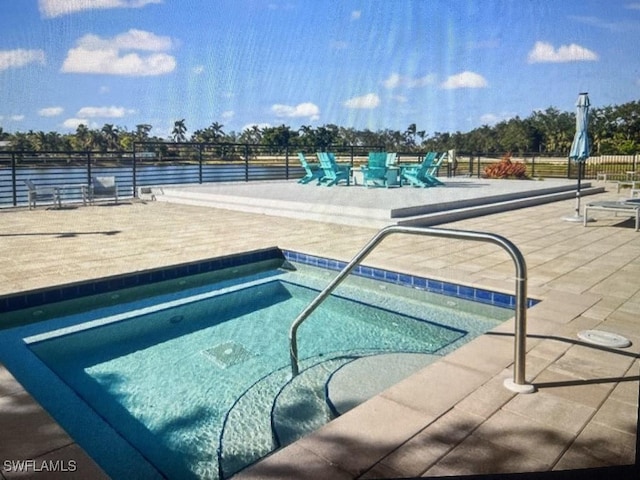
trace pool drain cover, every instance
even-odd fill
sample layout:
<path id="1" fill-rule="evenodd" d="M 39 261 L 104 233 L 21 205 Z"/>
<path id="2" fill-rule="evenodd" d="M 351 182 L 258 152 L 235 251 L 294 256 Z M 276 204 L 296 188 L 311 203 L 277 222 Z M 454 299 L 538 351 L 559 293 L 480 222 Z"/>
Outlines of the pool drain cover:
<path id="1" fill-rule="evenodd" d="M 215 362 L 219 367 L 223 369 L 245 362 L 254 356 L 251 352 L 238 343 L 232 341 L 228 341 L 217 345 L 211 348 L 202 351 L 203 354 Z"/>
<path id="2" fill-rule="evenodd" d="M 609 332 L 597 330 L 586 330 L 578 332 L 577 337 L 586 342 L 601 346 L 616 348 L 622 348 L 629 347 L 631 344 L 630 340 L 620 335 Z"/>

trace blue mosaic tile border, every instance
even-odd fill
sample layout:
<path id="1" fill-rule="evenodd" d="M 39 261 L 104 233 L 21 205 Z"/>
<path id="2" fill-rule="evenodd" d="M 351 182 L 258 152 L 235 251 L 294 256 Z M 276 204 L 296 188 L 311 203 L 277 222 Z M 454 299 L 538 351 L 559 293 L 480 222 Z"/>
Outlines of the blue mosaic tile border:
<path id="1" fill-rule="evenodd" d="M 508 294 L 436 280 L 366 266 L 358 264 L 351 273 L 376 280 L 459 298 L 510 309 L 515 309 L 515 296 Z M 284 258 L 289 261 L 338 271 L 343 269 L 348 262 L 340 261 L 292 251 L 283 250 Z M 541 300 L 527 298 L 527 308 L 537 304 Z"/>
<path id="2" fill-rule="evenodd" d="M 341 270 L 346 266 L 347 262 L 291 251 L 274 248 L 265 249 L 164 268 L 105 278 L 92 281 L 26 292 L 16 295 L 0 297 L 0 313 L 14 311 L 91 295 L 106 293 L 126 288 L 147 285 L 163 281 L 245 265 L 265 260 L 282 259 L 337 271 Z M 515 297 L 512 295 L 471 287 L 360 265 L 352 271 L 355 275 L 423 290 L 511 309 L 515 308 Z M 539 300 L 529 298 L 526 307 L 534 306 Z"/>
<path id="3" fill-rule="evenodd" d="M 261 261 L 276 259 L 284 259 L 282 251 L 276 247 L 267 249 L 259 250 L 202 261 L 111 277 L 85 282 L 26 292 L 16 295 L 11 295 L 0 298 L 0 313 L 9 312 L 56 302 L 74 299 L 81 297 L 105 293 L 127 288 L 152 284 L 158 282 L 230 268 L 242 266 Z"/>

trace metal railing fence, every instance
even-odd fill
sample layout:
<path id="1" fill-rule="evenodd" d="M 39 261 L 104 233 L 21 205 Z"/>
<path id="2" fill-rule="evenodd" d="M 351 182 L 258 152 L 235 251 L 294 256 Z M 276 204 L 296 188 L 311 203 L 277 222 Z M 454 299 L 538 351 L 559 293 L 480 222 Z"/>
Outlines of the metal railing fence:
<path id="1" fill-rule="evenodd" d="M 275 180 L 302 178 L 304 172 L 297 157 L 298 149 L 262 145 L 152 142 L 135 143 L 131 152 L 106 152 L 83 151 L 61 152 L 0 151 L 0 207 L 27 205 L 27 188 L 24 181 L 30 179 L 39 186 L 50 186 L 61 187 L 64 201 L 80 200 L 80 185 L 90 185 L 94 176 L 115 176 L 120 194 L 124 197 L 135 197 L 138 188 L 143 186 L 196 183 Z M 365 162 L 369 151 L 380 150 L 380 146 L 332 147 L 340 162 L 355 164 L 362 158 Z"/>
<path id="2" fill-rule="evenodd" d="M 102 175 L 115 176 L 122 196 L 135 196 L 138 187 L 174 184 L 274 180 L 288 180 L 302 177 L 304 172 L 297 158 L 298 148 L 261 145 L 218 143 L 135 142 L 130 152 L 106 152 L 84 151 L 58 152 L 0 151 L 0 207 L 27 205 L 27 190 L 24 180 L 30 179 L 40 186 L 68 187 L 62 189 L 63 201 L 80 200 L 80 185 L 90 185 L 92 177 Z M 576 178 L 577 169 L 575 164 L 563 156 L 544 156 L 532 153 L 512 157 L 512 161 L 525 163 L 528 177 Z M 585 167 L 585 179 L 596 179 L 599 174 L 606 174 L 608 179 L 624 180 L 639 169 L 637 154 L 611 156 L 589 157 Z M 503 155 L 458 152 L 455 162 L 447 162 L 440 169 L 439 175 L 482 177 L 485 167 L 500 160 Z M 384 150 L 381 146 L 347 146 L 330 148 L 340 163 L 347 163 L 356 167 L 366 163 L 368 152 Z M 400 152 L 396 155 L 400 164 L 419 162 L 426 152 Z M 310 157 L 315 151 L 304 151 Z"/>

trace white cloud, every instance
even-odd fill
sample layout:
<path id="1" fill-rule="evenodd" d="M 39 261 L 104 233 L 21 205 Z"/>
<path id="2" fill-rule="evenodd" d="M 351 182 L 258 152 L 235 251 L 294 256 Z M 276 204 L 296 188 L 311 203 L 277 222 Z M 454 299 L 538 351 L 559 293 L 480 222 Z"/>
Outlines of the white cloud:
<path id="1" fill-rule="evenodd" d="M 84 107 L 79 110 L 76 115 L 81 118 L 121 118 L 128 114 L 135 113 L 135 111 L 130 109 L 126 109 L 123 107 L 119 107 L 111 106 L 109 107 Z"/>
<path id="2" fill-rule="evenodd" d="M 275 104 L 270 108 L 274 114 L 279 117 L 288 117 L 292 118 L 303 117 L 308 117 L 312 121 L 319 119 L 320 110 L 318 106 L 310 102 L 306 102 L 293 106 L 279 104 Z"/>
<path id="3" fill-rule="evenodd" d="M 39 110 L 38 113 L 40 116 L 47 117 L 52 117 L 61 115 L 64 111 L 63 107 L 47 107 Z"/>
<path id="4" fill-rule="evenodd" d="M 205 68 L 203 65 L 199 65 L 192 68 L 192 72 L 196 75 L 199 75 L 205 72 Z"/>
<path id="5" fill-rule="evenodd" d="M 441 84 L 441 88 L 446 89 L 473 88 L 482 88 L 487 87 L 488 84 L 485 78 L 481 75 L 474 72 L 466 71 L 449 77 Z"/>
<path id="6" fill-rule="evenodd" d="M 361 17 L 361 13 L 363 13 L 359 10 L 355 10 L 351 12 L 351 20 L 359 20 Z"/>
<path id="7" fill-rule="evenodd" d="M 378 95 L 374 93 L 370 93 L 365 95 L 357 97 L 352 98 L 344 102 L 343 105 L 348 108 L 357 109 L 373 109 L 379 106 L 380 102 L 380 99 Z"/>
<path id="8" fill-rule="evenodd" d="M 234 117 L 235 116 L 235 112 L 231 110 L 221 113 L 223 114 L 221 115 L 223 119 L 230 119 Z"/>
<path id="9" fill-rule="evenodd" d="M 173 47 L 173 43 L 170 37 L 164 36 L 159 36 L 151 32 L 137 29 L 130 29 L 129 31 L 119 34 L 112 38 L 102 38 L 97 35 L 89 34 L 83 36 L 77 42 L 77 46 L 83 48 L 90 50 L 114 49 L 123 50 L 165 51 L 169 50 Z"/>
<path id="10" fill-rule="evenodd" d="M 88 73 L 133 76 L 150 76 L 166 74 L 174 70 L 176 66 L 175 57 L 163 52 L 172 48 L 173 42 L 169 37 L 158 36 L 150 32 L 133 29 L 112 38 L 102 38 L 96 35 L 89 34 L 82 37 L 77 41 L 75 48 L 70 49 L 60 71 L 67 73 Z M 142 55 L 131 50 L 139 50 L 157 52 L 146 55 Z"/>
<path id="11" fill-rule="evenodd" d="M 13 115 L 9 116 L 9 120 L 14 121 L 21 121 L 25 119 L 25 115 L 21 114 L 15 114 L 17 115 Z"/>
<path id="12" fill-rule="evenodd" d="M 558 63 L 578 61 L 594 61 L 599 59 L 598 55 L 594 52 L 577 44 L 563 45 L 556 49 L 550 43 L 538 41 L 528 55 L 528 63 Z"/>
<path id="13" fill-rule="evenodd" d="M 76 130 L 81 123 L 91 129 L 98 128 L 97 123 L 93 122 L 88 122 L 86 118 L 69 118 L 62 123 L 63 127 L 70 129 Z"/>
<path id="14" fill-rule="evenodd" d="M 399 74 L 397 73 L 392 73 L 387 79 L 383 81 L 383 85 L 388 89 L 392 89 L 397 87 L 399 86 L 401 82 L 401 78 Z"/>
<path id="15" fill-rule="evenodd" d="M 101 86 L 99 89 L 99 93 L 102 94 L 106 94 L 110 92 L 110 87 L 106 86 Z"/>
<path id="16" fill-rule="evenodd" d="M 393 72 L 387 79 L 382 82 L 384 87 L 388 89 L 392 89 L 397 88 L 403 86 L 409 88 L 416 88 L 423 87 L 429 85 L 434 84 L 436 80 L 436 76 L 432 74 L 421 77 L 414 78 L 401 76 L 400 74 Z"/>
<path id="17" fill-rule="evenodd" d="M 40 13 L 43 17 L 50 18 L 74 13 L 86 10 L 101 9 L 124 8 L 141 8 L 149 4 L 160 4 L 163 0 L 39 0 L 38 4 Z"/>
<path id="18" fill-rule="evenodd" d="M 43 50 L 14 49 L 15 50 L 0 50 L 0 71 L 1 71 L 11 68 L 18 68 L 33 63 L 44 65 L 45 63 L 45 54 Z"/>

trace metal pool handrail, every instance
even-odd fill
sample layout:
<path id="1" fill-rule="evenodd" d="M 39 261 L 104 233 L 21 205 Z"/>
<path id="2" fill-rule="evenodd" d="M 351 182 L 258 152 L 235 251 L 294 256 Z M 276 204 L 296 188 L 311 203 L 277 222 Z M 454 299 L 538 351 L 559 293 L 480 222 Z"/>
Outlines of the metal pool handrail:
<path id="1" fill-rule="evenodd" d="M 514 262 L 516 269 L 516 278 L 515 295 L 516 299 L 515 312 L 514 371 L 513 379 L 507 379 L 504 383 L 506 388 L 519 393 L 530 393 L 536 390 L 533 386 L 525 382 L 526 323 L 527 277 L 526 264 L 523 256 L 519 249 L 509 240 L 501 236 L 489 233 L 448 229 L 392 225 L 384 228 L 377 233 L 356 255 L 334 279 L 316 297 L 298 316 L 291 325 L 289 334 L 292 375 L 294 378 L 299 372 L 297 338 L 297 330 L 302 323 L 330 294 L 369 253 L 386 237 L 392 234 L 399 233 L 478 241 L 496 244 L 508 252 Z"/>

